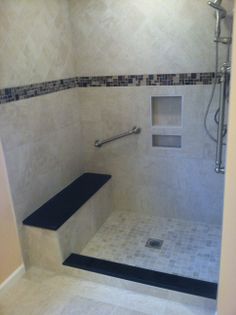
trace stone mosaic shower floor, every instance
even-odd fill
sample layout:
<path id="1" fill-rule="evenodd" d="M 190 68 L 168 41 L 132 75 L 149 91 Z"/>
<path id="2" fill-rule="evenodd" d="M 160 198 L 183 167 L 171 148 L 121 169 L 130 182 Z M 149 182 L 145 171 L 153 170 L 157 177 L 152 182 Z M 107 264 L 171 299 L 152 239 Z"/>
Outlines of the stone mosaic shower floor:
<path id="1" fill-rule="evenodd" d="M 183 276 L 213 282 L 218 282 L 221 236 L 221 228 L 220 226 L 160 217 L 145 217 L 132 213 L 124 211 L 119 211 L 112 214 L 82 251 L 81 254 L 94 257 L 144 268 Z M 154 239 L 159 239 L 164 241 L 161 249 L 146 247 L 146 243 L 149 238 Z"/>

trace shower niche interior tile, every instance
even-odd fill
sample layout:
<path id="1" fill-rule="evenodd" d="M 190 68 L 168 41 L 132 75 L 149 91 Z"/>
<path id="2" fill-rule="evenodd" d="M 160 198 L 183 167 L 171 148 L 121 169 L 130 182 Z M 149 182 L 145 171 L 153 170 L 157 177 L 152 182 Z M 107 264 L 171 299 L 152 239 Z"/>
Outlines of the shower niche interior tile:
<path id="1" fill-rule="evenodd" d="M 161 126 L 180 127 L 182 124 L 182 97 L 180 96 L 153 96 L 151 99 L 152 122 L 152 126 Z"/>
<path id="2" fill-rule="evenodd" d="M 182 146 L 182 96 L 151 96 L 151 109 L 152 131 L 152 147 L 167 148 L 165 149 L 174 148 L 180 149 Z"/>
<path id="3" fill-rule="evenodd" d="M 181 148 L 181 136 L 177 135 L 152 135 L 152 146 L 154 147 L 171 148 Z"/>

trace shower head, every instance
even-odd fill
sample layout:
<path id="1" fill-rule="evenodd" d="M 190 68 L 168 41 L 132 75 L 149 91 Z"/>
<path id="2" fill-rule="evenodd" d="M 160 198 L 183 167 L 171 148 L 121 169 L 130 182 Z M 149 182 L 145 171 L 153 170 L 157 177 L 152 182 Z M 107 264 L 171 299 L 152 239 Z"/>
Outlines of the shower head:
<path id="1" fill-rule="evenodd" d="M 225 18 L 227 13 L 226 11 L 221 5 L 222 0 L 215 0 L 213 1 L 208 1 L 208 5 L 209 5 L 215 9 L 219 12 L 219 16 L 221 19 Z"/>
<path id="2" fill-rule="evenodd" d="M 221 6 L 222 0 L 216 0 L 212 1 L 208 1 L 208 5 L 209 5 L 215 9 L 216 11 L 216 21 L 215 36 L 215 40 L 218 41 L 219 41 L 221 32 L 221 19 L 225 18 L 227 14 L 227 11 Z"/>

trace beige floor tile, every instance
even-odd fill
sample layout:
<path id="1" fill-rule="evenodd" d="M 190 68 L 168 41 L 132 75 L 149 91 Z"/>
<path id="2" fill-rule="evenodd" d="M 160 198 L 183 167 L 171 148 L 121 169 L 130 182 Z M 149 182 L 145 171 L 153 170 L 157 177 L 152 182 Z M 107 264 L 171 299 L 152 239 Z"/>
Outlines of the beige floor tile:
<path id="1" fill-rule="evenodd" d="M 24 277 L 20 280 L 12 287 L 0 293 L 0 315 L 98 315 L 179 315 L 214 315 L 214 307 L 209 307 L 205 305 L 204 299 L 199 298 L 199 304 L 191 303 L 191 297 L 187 302 L 187 294 L 183 298 L 183 304 L 180 296 L 178 301 L 171 299 L 172 293 L 164 297 L 157 297 L 145 294 L 137 293 L 127 289 L 117 288 L 111 286 L 83 280 L 69 276 L 33 268 L 26 273 Z"/>
<path id="2" fill-rule="evenodd" d="M 60 314 L 61 315 L 77 315 L 81 314 L 82 315 L 111 315 L 114 309 L 114 306 L 100 302 L 95 301 L 90 299 L 83 298 L 79 296 L 76 296 L 71 299 L 68 302 L 62 310 Z"/>
<path id="3" fill-rule="evenodd" d="M 111 315 L 144 315 L 148 313 L 139 312 L 131 310 L 125 308 L 117 307 L 119 308 L 115 308 Z"/>

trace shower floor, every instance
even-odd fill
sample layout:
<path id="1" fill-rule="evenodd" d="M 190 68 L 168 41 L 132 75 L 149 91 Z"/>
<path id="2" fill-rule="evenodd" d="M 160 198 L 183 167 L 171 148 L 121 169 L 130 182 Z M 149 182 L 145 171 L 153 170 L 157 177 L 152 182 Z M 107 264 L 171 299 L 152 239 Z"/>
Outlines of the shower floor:
<path id="1" fill-rule="evenodd" d="M 212 282 L 218 282 L 220 252 L 221 236 L 221 228 L 220 226 L 166 218 L 162 217 L 144 217 L 135 213 L 124 211 L 116 211 L 110 216 L 80 254 L 139 267 L 187 277 Z M 149 238 L 163 240 L 163 243 L 160 249 L 148 247 L 145 246 Z"/>

